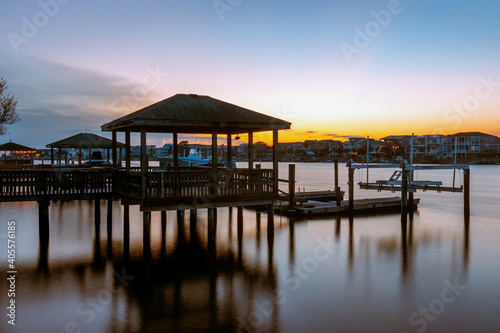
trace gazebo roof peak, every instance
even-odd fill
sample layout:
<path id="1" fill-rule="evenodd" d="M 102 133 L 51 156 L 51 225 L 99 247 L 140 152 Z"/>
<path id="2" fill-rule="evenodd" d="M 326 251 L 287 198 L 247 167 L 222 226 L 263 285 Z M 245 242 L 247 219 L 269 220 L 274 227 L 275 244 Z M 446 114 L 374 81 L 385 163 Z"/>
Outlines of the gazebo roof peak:
<path id="1" fill-rule="evenodd" d="M 47 148 L 112 148 L 112 140 L 92 133 L 80 133 L 69 137 L 46 145 Z M 122 147 L 126 146 L 123 143 L 117 142 L 117 147 Z"/>
<path id="2" fill-rule="evenodd" d="M 274 130 L 289 129 L 291 125 L 289 122 L 260 113 L 207 96 L 194 94 L 178 94 L 158 102 L 100 126 L 103 131 L 111 131 L 138 132 L 145 128 L 147 132 L 166 133 L 172 132 L 208 134 L 214 131 L 221 134 L 234 134 L 248 132 L 256 132 Z"/>

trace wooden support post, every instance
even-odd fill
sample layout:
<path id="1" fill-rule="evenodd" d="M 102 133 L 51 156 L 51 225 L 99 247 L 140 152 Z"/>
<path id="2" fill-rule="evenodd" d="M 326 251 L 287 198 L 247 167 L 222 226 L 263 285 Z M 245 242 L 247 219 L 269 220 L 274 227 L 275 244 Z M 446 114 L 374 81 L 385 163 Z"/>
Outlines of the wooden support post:
<path id="1" fill-rule="evenodd" d="M 112 199 L 108 199 L 107 202 L 107 231 L 108 243 L 112 238 L 112 209 L 113 201 Z"/>
<path id="2" fill-rule="evenodd" d="M 232 169 L 232 138 L 231 134 L 227 134 L 227 169 Z"/>
<path id="3" fill-rule="evenodd" d="M 58 158 L 58 165 L 61 166 L 62 155 L 62 151 L 60 147 L 58 150 L 59 155 Z"/>
<path id="4" fill-rule="evenodd" d="M 176 132 L 174 132 L 173 135 L 173 167 L 174 171 L 178 170 L 178 136 Z"/>
<path id="5" fill-rule="evenodd" d="M 243 207 L 239 206 L 237 209 L 237 221 L 239 225 L 240 222 L 240 220 L 242 224 L 243 222 Z"/>
<path id="6" fill-rule="evenodd" d="M 349 212 L 351 215 L 354 211 L 354 169 L 351 168 L 351 162 L 349 162 L 348 165 L 349 186 Z"/>
<path id="7" fill-rule="evenodd" d="M 216 235 L 217 213 L 217 208 L 209 208 L 208 211 L 208 241 L 209 249 L 215 249 Z"/>
<path id="8" fill-rule="evenodd" d="M 254 162 L 253 157 L 253 149 L 254 151 L 253 142 L 253 132 L 249 132 L 248 135 L 248 167 L 249 169 L 253 169 Z"/>
<path id="9" fill-rule="evenodd" d="M 43 201 L 38 201 L 39 211 L 39 236 L 40 242 L 45 241 L 49 242 L 48 241 L 49 237 L 49 211 L 50 201 L 48 200 L 41 200 Z"/>
<path id="10" fill-rule="evenodd" d="M 289 199 L 288 197 L 289 203 L 289 210 L 291 211 L 295 209 L 295 164 L 289 164 L 289 190 L 288 188 L 289 194 Z"/>
<path id="11" fill-rule="evenodd" d="M 273 161 L 274 181 L 274 191 L 275 195 L 278 195 L 279 183 L 279 163 L 278 142 L 278 130 L 274 128 L 273 133 Z"/>
<path id="12" fill-rule="evenodd" d="M 80 146 L 78 153 L 78 164 L 81 165 L 82 163 L 82 150 Z"/>
<path id="13" fill-rule="evenodd" d="M 147 181 L 146 179 L 148 168 L 147 145 L 146 130 L 145 128 L 141 128 L 141 162 L 141 196 L 142 200 L 146 200 L 147 186 Z"/>
<path id="14" fill-rule="evenodd" d="M 124 204 L 123 209 L 124 207 L 123 220 L 123 246 L 124 258 L 128 259 L 129 255 L 130 243 L 130 221 L 129 204 Z"/>
<path id="15" fill-rule="evenodd" d="M 94 204 L 95 202 L 94 217 L 95 227 L 98 228 L 100 227 L 100 219 L 101 215 L 100 204 L 100 199 L 98 198 L 96 198 Z"/>
<path id="16" fill-rule="evenodd" d="M 166 254 L 166 237 L 167 219 L 167 212 L 165 211 L 161 211 L 161 254 L 164 255 Z"/>
<path id="17" fill-rule="evenodd" d="M 401 215 L 402 221 L 406 226 L 407 218 L 407 214 L 408 202 L 407 198 L 408 190 L 408 172 L 406 168 L 404 163 L 402 166 L 402 178 L 401 209 Z"/>
<path id="18" fill-rule="evenodd" d="M 190 222 L 192 223 L 196 223 L 197 219 L 197 210 L 195 209 L 191 209 L 190 212 Z"/>
<path id="19" fill-rule="evenodd" d="M 341 190 L 339 186 L 338 161 L 338 159 L 335 159 L 334 162 L 334 183 L 336 195 L 336 202 L 337 206 L 340 206 L 341 204 Z"/>
<path id="20" fill-rule="evenodd" d="M 217 139 L 217 131 L 213 130 L 215 131 L 212 131 L 212 138 L 211 142 L 212 146 L 212 159 L 211 163 L 212 171 L 217 172 L 218 166 L 218 162 Z"/>
<path id="21" fill-rule="evenodd" d="M 54 147 L 51 147 L 51 165 L 54 165 L 55 160 L 54 151 Z"/>
<path id="22" fill-rule="evenodd" d="M 151 243 L 151 212 L 143 212 L 143 257 L 149 257 L 150 253 Z"/>
<path id="23" fill-rule="evenodd" d="M 125 169 L 127 172 L 130 171 L 131 157 L 131 147 L 130 136 L 130 132 L 125 132 Z"/>
<path id="24" fill-rule="evenodd" d="M 185 218 L 184 210 L 177 210 L 177 221 L 180 222 L 184 223 L 184 216 Z"/>
<path id="25" fill-rule="evenodd" d="M 466 217 L 470 217 L 470 169 L 465 169 L 463 170 L 464 182 L 464 192 L 463 190 L 464 198 L 464 214 Z"/>
<path id="26" fill-rule="evenodd" d="M 267 224 L 268 233 L 273 232 L 274 234 L 274 204 L 269 204 L 268 207 L 268 214 L 267 212 L 268 220 L 268 226 Z"/>
<path id="27" fill-rule="evenodd" d="M 118 164 L 117 153 L 117 135 L 116 131 L 112 131 L 112 162 L 113 168 L 117 168 Z"/>

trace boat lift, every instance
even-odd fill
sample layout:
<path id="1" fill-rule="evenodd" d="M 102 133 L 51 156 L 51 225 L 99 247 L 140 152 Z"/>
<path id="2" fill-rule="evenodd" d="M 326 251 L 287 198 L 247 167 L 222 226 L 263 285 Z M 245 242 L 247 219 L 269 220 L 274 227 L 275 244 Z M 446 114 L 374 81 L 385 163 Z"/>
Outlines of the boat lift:
<path id="1" fill-rule="evenodd" d="M 367 181 L 358 183 L 361 189 L 375 190 L 380 191 L 402 192 L 401 201 L 402 214 L 406 215 L 408 208 L 413 209 L 413 195 L 417 190 L 428 191 L 433 190 L 439 192 L 463 193 L 464 197 L 464 214 L 470 217 L 470 170 L 469 165 L 458 165 L 456 161 L 457 143 L 455 139 L 455 164 L 449 165 L 419 165 L 413 164 L 413 140 L 414 136 L 412 134 L 410 163 L 403 161 L 400 165 L 390 164 L 369 164 L 369 149 L 367 149 L 367 164 L 355 164 L 351 161 L 346 165 L 349 169 L 349 204 L 350 210 L 353 205 L 354 197 L 354 171 L 357 169 L 366 169 L 367 173 Z M 442 181 L 432 181 L 428 180 L 420 181 L 414 180 L 413 175 L 414 171 L 423 170 L 439 170 L 441 169 L 454 170 L 452 187 L 448 187 L 442 186 Z M 369 183 L 368 178 L 370 168 L 393 168 L 397 169 L 390 178 L 389 180 L 379 180 Z M 463 170 L 463 184 L 459 187 L 455 187 L 456 170 Z M 367 148 L 369 144 L 369 136 L 368 141 Z"/>

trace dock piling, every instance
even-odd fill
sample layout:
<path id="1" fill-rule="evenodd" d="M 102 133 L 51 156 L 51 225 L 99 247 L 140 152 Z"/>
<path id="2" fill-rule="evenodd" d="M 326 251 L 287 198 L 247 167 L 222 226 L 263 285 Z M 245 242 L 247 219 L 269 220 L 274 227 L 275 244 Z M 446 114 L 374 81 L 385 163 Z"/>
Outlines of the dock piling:
<path id="1" fill-rule="evenodd" d="M 464 215 L 467 217 L 471 216 L 470 215 L 470 169 L 465 169 L 463 170 L 464 176 L 463 174 L 464 180 L 464 190 L 463 192 L 464 196 Z"/>
<path id="2" fill-rule="evenodd" d="M 150 253 L 150 249 L 151 243 L 150 244 L 151 236 L 151 212 L 143 212 L 143 254 L 144 258 L 145 258 L 149 257 Z"/>
<path id="3" fill-rule="evenodd" d="M 401 213 L 402 223 L 406 223 L 407 219 L 408 200 L 407 195 L 408 197 L 408 171 L 406 170 L 406 166 L 403 162 L 402 167 L 402 183 L 401 204 Z"/>
<path id="4" fill-rule="evenodd" d="M 94 201 L 95 201 L 94 217 L 96 229 L 98 227 L 100 227 L 100 217 L 101 213 L 100 208 L 100 201 L 97 197 Z"/>
<path id="5" fill-rule="evenodd" d="M 351 160 L 348 164 L 349 184 L 349 213 L 352 214 L 354 210 L 354 170 L 351 166 L 352 164 Z"/>
<path id="6" fill-rule="evenodd" d="M 294 210 L 295 208 L 295 164 L 290 164 L 289 167 L 289 179 L 288 183 L 289 191 L 289 199 L 288 197 L 289 205 L 289 210 Z"/>

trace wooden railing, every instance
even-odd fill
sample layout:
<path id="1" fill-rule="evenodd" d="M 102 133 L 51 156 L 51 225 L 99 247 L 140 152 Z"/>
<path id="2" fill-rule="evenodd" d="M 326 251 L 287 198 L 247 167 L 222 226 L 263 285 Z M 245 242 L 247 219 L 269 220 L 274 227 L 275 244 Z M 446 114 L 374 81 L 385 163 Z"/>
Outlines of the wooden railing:
<path id="1" fill-rule="evenodd" d="M 271 194 L 275 194 L 274 183 L 274 171 L 271 169 L 235 169 L 233 170 L 218 170 L 216 173 L 211 170 L 184 171 L 150 172 L 146 174 L 146 199 L 188 198 L 193 197 L 215 197 L 219 196 L 223 197 L 249 195 Z M 141 172 L 129 172 L 119 171 L 116 177 L 116 185 L 115 189 L 117 193 L 126 196 L 139 199 L 142 195 L 141 188 Z"/>
<path id="2" fill-rule="evenodd" d="M 110 170 L 80 169 L 55 169 L 53 170 L 0 170 L 0 199 L 4 198 L 21 197 L 68 196 L 90 194 L 109 193 L 113 193 L 113 180 L 114 172 Z"/>

